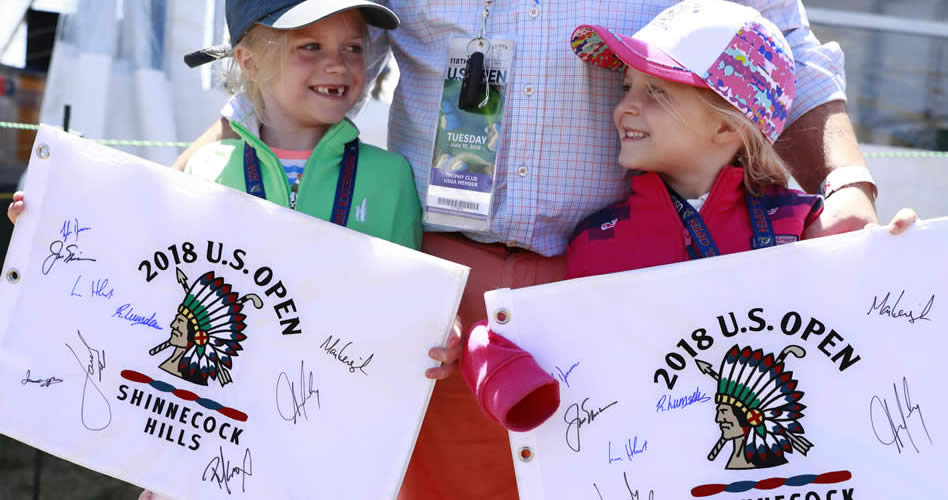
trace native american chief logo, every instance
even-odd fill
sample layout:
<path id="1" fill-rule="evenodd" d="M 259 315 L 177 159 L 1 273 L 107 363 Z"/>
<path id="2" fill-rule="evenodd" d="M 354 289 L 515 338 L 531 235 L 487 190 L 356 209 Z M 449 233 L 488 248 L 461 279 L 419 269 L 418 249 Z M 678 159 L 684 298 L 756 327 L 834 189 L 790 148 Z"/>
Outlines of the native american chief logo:
<path id="1" fill-rule="evenodd" d="M 229 371 L 232 367 L 232 360 L 242 348 L 240 343 L 248 337 L 244 334 L 246 316 L 242 312 L 245 302 L 250 301 L 258 310 L 264 306 L 260 297 L 252 293 L 240 297 L 224 279 L 209 271 L 201 276 L 189 288 L 187 276 L 177 268 L 177 279 L 184 290 L 185 298 L 179 306 L 175 317 L 170 326 L 171 334 L 169 339 L 149 351 L 149 355 L 155 355 L 173 345 L 174 351 L 159 367 L 169 373 L 193 383 L 206 386 L 209 378 L 216 380 L 223 386 L 232 381 Z"/>
<path id="2" fill-rule="evenodd" d="M 804 431 L 800 421 L 806 406 L 800 403 L 804 393 L 797 390 L 797 383 L 791 371 L 785 371 L 785 359 L 788 353 L 802 359 L 807 353 L 802 347 L 794 345 L 786 346 L 778 356 L 755 349 L 734 345 L 723 358 L 717 374 L 708 362 L 696 360 L 699 370 L 717 381 L 715 420 L 721 430 L 721 436 L 709 454 L 708 459 L 713 462 L 728 441 L 732 441 L 733 447 L 725 469 L 767 468 L 787 464 L 787 456 L 795 450 L 805 456 L 812 445 L 803 435 Z"/>

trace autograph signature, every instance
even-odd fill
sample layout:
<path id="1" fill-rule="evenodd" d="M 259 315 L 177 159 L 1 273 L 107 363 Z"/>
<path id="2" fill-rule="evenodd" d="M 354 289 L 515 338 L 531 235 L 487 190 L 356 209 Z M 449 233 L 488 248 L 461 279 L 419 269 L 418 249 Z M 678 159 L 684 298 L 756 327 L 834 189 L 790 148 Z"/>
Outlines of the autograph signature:
<path id="1" fill-rule="evenodd" d="M 97 431 L 105 429 L 110 425 L 112 417 L 110 405 L 108 399 L 95 383 L 96 374 L 100 383 L 102 379 L 102 372 L 106 366 L 104 350 L 100 351 L 89 346 L 78 329 L 77 333 L 88 353 L 88 365 L 84 365 L 77 353 L 69 344 L 65 344 L 73 354 L 85 376 L 83 387 L 81 410 L 81 416 L 83 424 L 88 430 Z M 86 396 L 90 385 L 99 395 L 106 411 L 102 411 L 103 406 L 100 404 L 97 411 L 88 410 L 91 415 L 87 415 Z M 90 421 L 98 421 L 91 424 Z M 105 412 L 109 415 L 104 416 Z"/>
<path id="2" fill-rule="evenodd" d="M 229 460 L 225 461 L 222 448 L 219 445 L 220 455 L 212 458 L 206 467 L 202 476 L 202 481 L 215 480 L 219 489 L 226 489 L 228 495 L 232 493 L 229 483 L 236 475 L 241 475 L 241 491 L 245 493 L 246 478 L 252 476 L 252 460 L 249 448 L 245 451 L 242 466 L 231 467 Z"/>
<path id="3" fill-rule="evenodd" d="M 902 450 L 908 447 L 903 439 L 903 434 L 916 453 L 920 453 L 909 426 L 910 420 L 917 414 L 918 420 L 930 444 L 934 444 L 928 430 L 919 404 L 913 404 L 909 389 L 907 379 L 903 376 L 903 392 L 901 398 L 896 384 L 893 384 L 893 390 L 898 411 L 898 418 L 894 419 L 887 400 L 881 398 L 875 394 L 870 402 L 870 418 L 874 433 L 878 441 L 887 446 L 895 445 L 897 451 L 901 454 Z M 877 410 L 883 413 L 886 420 L 881 429 L 876 427 L 876 414 Z M 888 435 L 884 436 L 880 435 L 880 431 Z"/>
<path id="4" fill-rule="evenodd" d="M 277 379 L 276 394 L 276 405 L 281 417 L 285 420 L 297 423 L 297 417 L 302 416 L 308 420 L 308 416 L 306 408 L 306 404 L 311 397 L 315 394 L 316 398 L 317 408 L 320 408 L 319 389 L 315 387 L 313 371 L 309 371 L 308 380 L 304 373 L 304 364 L 301 360 L 300 367 L 299 391 L 298 392 L 294 382 L 290 382 L 289 377 L 285 372 L 281 372 Z M 280 397 L 284 388 L 290 392 L 290 400 L 291 410 L 284 414 L 284 405 L 280 402 L 286 399 Z"/>
<path id="5" fill-rule="evenodd" d="M 580 404 L 574 403 L 569 406 L 564 414 L 564 420 L 567 424 L 566 435 L 566 444 L 575 452 L 579 452 L 581 448 L 580 435 L 580 429 L 583 425 L 591 423 L 594 419 L 607 409 L 618 403 L 618 401 L 614 401 L 603 407 L 596 409 L 586 409 L 586 405 L 590 398 L 586 397 Z M 584 417 L 579 416 L 581 411 L 587 415 Z"/>
<path id="6" fill-rule="evenodd" d="M 49 246 L 50 253 L 43 262 L 42 269 L 42 273 L 47 276 L 54 264 L 62 259 L 65 263 L 76 261 L 97 261 L 94 258 L 80 257 L 81 252 L 76 244 L 71 244 L 67 245 L 62 241 L 57 239 L 51 242 Z M 65 249 L 66 254 L 62 255 Z"/>
<path id="7" fill-rule="evenodd" d="M 913 324 L 917 321 L 922 320 L 931 321 L 931 319 L 926 317 L 932 308 L 935 296 L 933 294 L 917 317 L 913 311 L 909 310 L 907 311 L 898 307 L 905 293 L 903 289 L 893 305 L 888 305 L 887 303 L 892 293 L 888 291 L 879 304 L 878 300 L 878 296 L 874 297 L 872 305 L 866 314 L 869 315 L 874 311 L 879 309 L 879 315 L 883 316 L 887 315 L 895 319 L 902 317 L 908 318 L 908 323 Z"/>
<path id="8" fill-rule="evenodd" d="M 54 384 L 63 382 L 63 380 L 56 377 L 50 377 L 46 379 L 30 379 L 31 370 L 27 369 L 25 377 L 21 381 L 21 385 L 26 385 L 30 383 L 37 384 L 41 387 L 47 387 Z"/>
<path id="9" fill-rule="evenodd" d="M 647 440 L 643 440 L 642 448 L 638 448 L 638 439 L 636 435 L 633 439 L 627 439 L 625 446 L 626 457 L 630 461 L 636 456 L 641 454 L 647 451 Z M 611 439 L 608 443 L 608 462 L 609 464 L 623 460 L 621 456 L 613 457 L 611 451 Z"/>
<path id="10" fill-rule="evenodd" d="M 345 350 L 353 343 L 348 341 L 338 352 L 336 348 L 342 339 L 337 337 L 333 343 L 333 336 L 329 335 L 325 341 L 320 346 L 325 352 L 336 359 L 343 364 L 348 366 L 349 373 L 355 373 L 357 369 L 361 374 L 368 375 L 365 369 L 373 359 L 375 353 L 371 353 L 367 358 L 358 357 L 362 361 L 361 365 L 355 366 L 356 361 L 350 358 L 345 354 Z"/>
<path id="11" fill-rule="evenodd" d="M 81 227 L 77 218 L 73 218 L 72 220 L 66 219 L 61 227 L 60 232 L 63 238 L 63 242 L 67 242 L 70 235 L 74 236 L 74 241 L 78 241 L 79 236 L 81 232 L 87 231 L 93 229 L 90 227 Z"/>
<path id="12" fill-rule="evenodd" d="M 564 372 L 559 366 L 556 366 L 557 373 L 550 373 L 556 378 L 558 378 L 570 388 L 568 380 L 569 376 L 575 368 L 579 366 L 580 362 L 575 362 L 569 369 Z"/>
<path id="13" fill-rule="evenodd" d="M 623 471 L 623 475 L 628 494 L 629 494 L 629 500 L 645 500 L 645 496 L 640 496 L 638 489 L 634 490 L 631 487 L 628 480 L 627 473 Z M 597 484 L 593 482 L 593 485 L 600 500 L 604 500 L 603 499 L 602 493 L 601 493 Z M 650 489 L 648 492 L 647 500 L 654 500 L 655 496 L 654 490 Z"/>

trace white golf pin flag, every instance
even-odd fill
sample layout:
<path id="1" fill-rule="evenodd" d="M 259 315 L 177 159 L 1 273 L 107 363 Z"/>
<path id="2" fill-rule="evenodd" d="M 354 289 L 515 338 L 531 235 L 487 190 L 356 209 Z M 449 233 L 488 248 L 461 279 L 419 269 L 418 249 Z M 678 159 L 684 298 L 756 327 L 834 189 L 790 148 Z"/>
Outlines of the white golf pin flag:
<path id="1" fill-rule="evenodd" d="M 208 183 L 50 128 L 40 128 L 26 178 L 26 210 L 17 222 L 0 284 L 0 433 L 84 466 L 175 498 L 395 498 L 434 385 L 423 372 L 436 363 L 426 356 L 429 348 L 442 342 L 452 327 L 468 269 L 310 217 L 216 184 Z"/>

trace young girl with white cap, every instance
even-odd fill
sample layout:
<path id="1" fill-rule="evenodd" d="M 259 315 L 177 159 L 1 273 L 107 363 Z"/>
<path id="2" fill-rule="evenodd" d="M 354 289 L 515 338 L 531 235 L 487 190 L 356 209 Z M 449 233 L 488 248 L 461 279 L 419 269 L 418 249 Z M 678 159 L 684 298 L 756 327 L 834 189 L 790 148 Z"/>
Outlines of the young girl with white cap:
<path id="1" fill-rule="evenodd" d="M 228 56 L 232 57 L 227 77 L 228 88 L 236 93 L 221 111 L 240 139 L 227 139 L 205 145 L 191 157 L 186 172 L 360 232 L 418 249 L 421 242 L 421 211 L 410 166 L 405 157 L 359 142 L 357 127 L 345 117 L 365 96 L 367 24 L 384 29 L 396 29 L 400 20 L 387 8 L 367 0 L 226 0 L 226 16 L 231 44 L 203 49 L 184 57 L 191 67 Z M 23 193 L 16 193 L 7 215 L 14 222 L 24 208 Z"/>

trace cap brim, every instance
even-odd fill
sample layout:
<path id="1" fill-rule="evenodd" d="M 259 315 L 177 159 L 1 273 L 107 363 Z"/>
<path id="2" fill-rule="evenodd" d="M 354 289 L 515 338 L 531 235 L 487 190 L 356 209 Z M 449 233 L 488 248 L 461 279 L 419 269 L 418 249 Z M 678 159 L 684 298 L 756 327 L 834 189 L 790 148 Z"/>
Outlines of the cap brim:
<path id="1" fill-rule="evenodd" d="M 305 0 L 291 7 L 272 13 L 257 22 L 276 29 L 296 29 L 314 23 L 331 15 L 353 9 L 359 9 L 367 24 L 384 29 L 396 29 L 400 22 L 398 17 L 389 9 L 373 2 L 354 0 Z"/>
<path id="2" fill-rule="evenodd" d="M 191 68 L 212 62 L 218 59 L 229 56 L 231 52 L 230 46 L 226 44 L 222 45 L 213 46 L 189 53 L 184 56 L 184 62 Z"/>
<path id="3" fill-rule="evenodd" d="M 617 69 L 626 65 L 658 78 L 677 82 L 697 87 L 707 88 L 708 84 L 700 76 L 684 67 L 665 52 L 631 36 L 616 34 L 604 27 L 593 25 L 582 25 L 575 29 L 571 37 L 571 45 L 577 56 L 587 62 L 609 69 Z"/>

